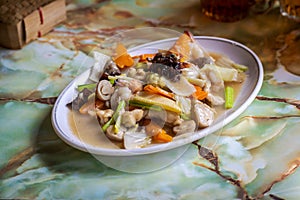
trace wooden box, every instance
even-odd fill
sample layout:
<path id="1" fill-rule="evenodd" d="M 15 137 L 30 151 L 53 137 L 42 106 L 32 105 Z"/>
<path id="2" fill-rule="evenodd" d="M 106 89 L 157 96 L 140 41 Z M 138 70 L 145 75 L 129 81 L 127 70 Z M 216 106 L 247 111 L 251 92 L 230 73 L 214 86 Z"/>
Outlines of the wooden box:
<path id="1" fill-rule="evenodd" d="M 7 0 L 0 2 L 0 46 L 7 48 L 14 49 L 20 49 L 25 44 L 47 33 L 56 25 L 66 19 L 66 9 L 65 0 Z"/>

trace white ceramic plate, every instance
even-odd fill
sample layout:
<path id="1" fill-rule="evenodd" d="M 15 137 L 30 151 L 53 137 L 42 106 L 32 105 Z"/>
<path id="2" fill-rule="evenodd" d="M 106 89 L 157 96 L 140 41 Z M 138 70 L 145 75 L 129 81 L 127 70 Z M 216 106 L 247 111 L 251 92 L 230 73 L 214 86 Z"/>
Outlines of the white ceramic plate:
<path id="1" fill-rule="evenodd" d="M 247 47 L 237 42 L 230 40 L 216 37 L 196 36 L 194 37 L 206 51 L 223 54 L 227 56 L 237 63 L 248 66 L 247 74 L 247 78 L 235 102 L 234 107 L 218 117 L 210 127 L 203 129 L 192 134 L 188 134 L 178 138 L 169 143 L 156 145 L 140 149 L 129 150 L 95 146 L 84 143 L 74 134 L 69 122 L 69 115 L 70 111 L 66 106 L 66 104 L 72 101 L 76 95 L 76 91 L 75 89 L 78 84 L 84 84 L 88 78 L 90 70 L 86 71 L 69 84 L 62 92 L 55 103 L 52 113 L 52 124 L 58 136 L 64 141 L 75 148 L 98 155 L 111 156 L 127 156 L 140 155 L 160 152 L 176 148 L 190 143 L 218 130 L 236 118 L 248 107 L 258 94 L 263 82 L 263 67 L 261 62 L 255 53 Z M 130 55 L 138 55 L 144 53 L 148 53 L 155 52 L 159 49 L 169 49 L 178 38 L 171 38 L 169 39 L 161 40 L 142 45 L 129 50 Z"/>

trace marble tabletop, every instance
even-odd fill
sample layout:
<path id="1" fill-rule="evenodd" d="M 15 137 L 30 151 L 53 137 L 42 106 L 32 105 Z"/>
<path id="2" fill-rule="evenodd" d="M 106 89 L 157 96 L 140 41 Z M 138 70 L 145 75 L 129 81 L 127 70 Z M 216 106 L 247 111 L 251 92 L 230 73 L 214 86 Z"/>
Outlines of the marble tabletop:
<path id="1" fill-rule="evenodd" d="M 267 13 L 258 15 L 251 14 L 238 22 L 224 23 L 213 21 L 203 16 L 200 10 L 200 1 L 196 0 L 181 1 L 177 0 L 164 1 L 136 0 L 124 1 L 120 0 L 68 0 L 67 5 L 67 20 L 55 27 L 53 31 L 18 50 L 0 49 L 0 199 L 210 199 L 300 199 L 300 125 L 300 24 L 281 16 L 277 5 Z M 56 98 L 69 82 L 82 72 L 91 67 L 94 61 L 90 53 L 96 49 L 107 54 L 109 50 L 100 47 L 104 40 L 121 31 L 142 27 L 157 27 L 171 29 L 180 32 L 188 30 L 195 35 L 221 37 L 237 41 L 249 47 L 259 56 L 264 66 L 264 82 L 258 96 L 242 115 L 221 130 L 192 143 L 184 154 L 177 160 L 164 168 L 145 173 L 128 173 L 111 168 L 103 164 L 89 153 L 80 151 L 68 145 L 57 136 L 51 125 L 51 111 Z"/>

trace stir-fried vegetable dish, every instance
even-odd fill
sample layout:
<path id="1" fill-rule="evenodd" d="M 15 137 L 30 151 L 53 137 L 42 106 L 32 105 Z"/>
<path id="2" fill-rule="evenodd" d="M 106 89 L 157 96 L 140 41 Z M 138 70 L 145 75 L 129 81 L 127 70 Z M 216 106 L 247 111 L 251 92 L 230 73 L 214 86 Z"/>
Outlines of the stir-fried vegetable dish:
<path id="1" fill-rule="evenodd" d="M 115 54 L 112 58 L 103 57 L 95 51 L 95 58 L 96 62 L 93 67 L 89 78 L 91 82 L 78 86 L 78 96 L 71 104 L 74 111 L 84 115 L 96 116 L 103 133 L 112 141 L 121 144 L 121 148 L 129 149 L 142 148 L 152 144 L 171 142 L 176 137 L 187 133 L 191 133 L 209 126 L 213 123 L 218 113 L 216 108 L 230 109 L 234 106 L 235 90 L 229 83 L 243 84 L 245 77 L 246 66 L 235 63 L 225 56 L 206 52 L 194 39 L 191 33 L 185 32 L 178 39 L 169 50 L 159 50 L 154 53 L 147 53 L 140 55 L 130 55 L 122 44 L 117 45 Z"/>

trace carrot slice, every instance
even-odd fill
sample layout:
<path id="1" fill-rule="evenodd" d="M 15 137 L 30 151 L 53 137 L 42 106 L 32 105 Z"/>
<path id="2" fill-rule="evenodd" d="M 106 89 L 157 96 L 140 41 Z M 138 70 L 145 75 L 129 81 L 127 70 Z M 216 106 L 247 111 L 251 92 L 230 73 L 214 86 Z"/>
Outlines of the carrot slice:
<path id="1" fill-rule="evenodd" d="M 133 59 L 127 52 L 127 50 L 123 44 L 119 43 L 118 42 L 116 49 L 116 55 L 113 60 L 114 60 L 114 61 L 119 68 L 129 67 L 133 65 L 134 64 L 134 60 Z"/>
<path id="2" fill-rule="evenodd" d="M 190 45 L 193 41 L 192 36 L 186 32 L 185 33 L 181 35 L 175 43 L 170 49 L 171 52 L 178 54 L 182 56 L 182 61 L 189 60 L 190 56 L 191 49 L 191 45 Z"/>
<path id="3" fill-rule="evenodd" d="M 126 54 L 127 53 L 127 49 L 126 48 L 122 43 L 118 43 L 116 49 L 115 49 L 117 56 L 119 56 L 123 54 Z"/>
<path id="4" fill-rule="evenodd" d="M 164 129 L 160 129 L 162 130 L 157 134 L 152 137 L 152 139 L 158 142 L 162 142 L 166 143 L 167 142 L 171 142 L 173 139 L 173 137 L 167 134 L 165 130 Z"/>
<path id="5" fill-rule="evenodd" d="M 150 93 L 158 94 L 172 99 L 174 98 L 174 94 L 163 89 L 159 87 L 151 85 L 147 85 L 144 87 L 144 91 L 146 91 Z"/>
<path id="6" fill-rule="evenodd" d="M 165 130 L 161 127 L 155 123 L 151 122 L 151 123 L 146 125 L 145 128 L 147 135 L 152 136 L 152 139 L 156 141 L 157 142 L 171 142 L 173 139 L 173 137 L 167 134 Z"/>
<path id="7" fill-rule="evenodd" d="M 118 57 L 114 59 L 114 61 L 119 68 L 129 67 L 133 65 L 134 64 L 134 60 L 132 58 L 129 54 L 124 54 L 120 56 L 118 56 Z"/>
<path id="8" fill-rule="evenodd" d="M 139 62 L 147 61 L 147 58 L 152 58 L 150 59 L 155 58 L 153 57 L 157 54 L 142 54 L 140 55 L 132 57 L 135 59 L 135 58 L 139 58 Z"/>
<path id="9" fill-rule="evenodd" d="M 208 93 L 202 90 L 203 89 L 199 86 L 194 85 L 194 86 L 196 90 L 193 94 L 192 96 L 197 99 L 199 100 L 203 100 L 207 97 Z"/>

